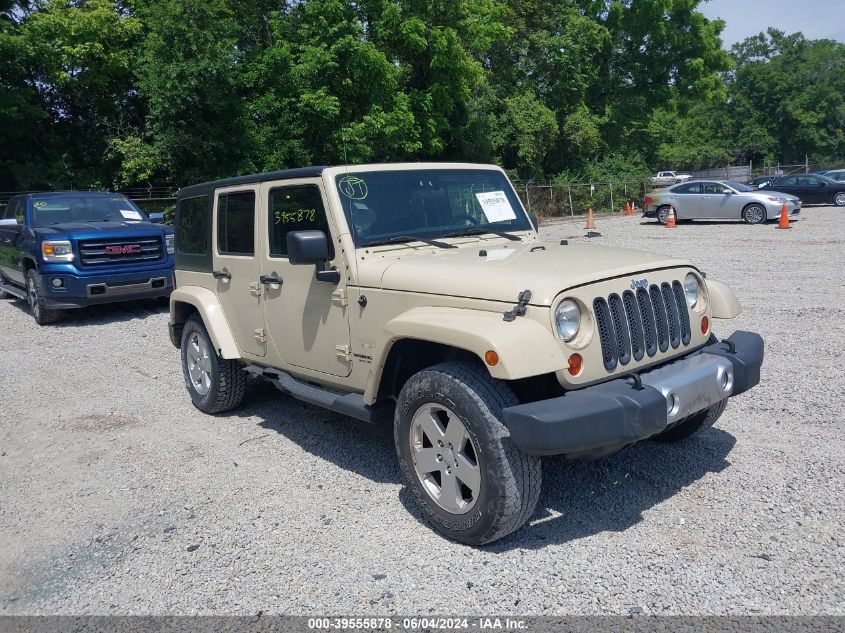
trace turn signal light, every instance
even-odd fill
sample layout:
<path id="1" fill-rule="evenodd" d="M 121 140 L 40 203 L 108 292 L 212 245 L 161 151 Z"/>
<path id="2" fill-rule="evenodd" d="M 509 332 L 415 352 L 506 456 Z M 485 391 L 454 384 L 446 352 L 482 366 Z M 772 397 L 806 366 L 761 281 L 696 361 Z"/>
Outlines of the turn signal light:
<path id="1" fill-rule="evenodd" d="M 707 334 L 709 331 L 709 320 L 707 316 L 703 316 L 701 322 L 701 330 L 702 334 Z"/>
<path id="2" fill-rule="evenodd" d="M 583 365 L 583 357 L 579 354 L 576 353 L 569 356 L 568 363 L 568 371 L 571 376 L 576 376 L 581 373 Z"/>
<path id="3" fill-rule="evenodd" d="M 497 365 L 499 361 L 499 355 L 494 350 L 489 350 L 485 352 L 484 360 L 487 364 L 492 367 Z"/>

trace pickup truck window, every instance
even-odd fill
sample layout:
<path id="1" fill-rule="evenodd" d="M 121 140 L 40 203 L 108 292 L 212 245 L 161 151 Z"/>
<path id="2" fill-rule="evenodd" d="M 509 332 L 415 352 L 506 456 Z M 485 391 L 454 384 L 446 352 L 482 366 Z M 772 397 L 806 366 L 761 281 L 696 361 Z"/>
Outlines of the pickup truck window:
<path id="1" fill-rule="evenodd" d="M 24 219 L 24 199 L 20 197 L 16 197 L 9 200 L 6 206 L 3 219 L 15 219 L 17 223 L 22 224 Z"/>
<path id="2" fill-rule="evenodd" d="M 146 214 L 126 197 L 121 195 L 103 196 L 88 196 L 75 194 L 67 196 L 56 195 L 42 196 L 33 196 L 32 203 L 32 223 L 34 227 L 40 227 L 68 223 L 107 222 L 148 221 Z"/>
<path id="3" fill-rule="evenodd" d="M 309 230 L 321 230 L 329 237 L 330 259 L 333 259 L 333 242 L 331 238 L 320 189 L 315 185 L 296 185 L 271 189 L 269 199 L 269 213 L 268 217 L 269 251 L 271 257 L 287 257 L 287 234 L 294 231 Z"/>
<path id="4" fill-rule="evenodd" d="M 487 228 L 494 232 L 531 230 L 532 226 L 509 182 L 501 172 L 494 170 L 467 169 L 419 170 L 355 172 L 337 175 L 336 180 L 339 196 L 356 244 L 383 242 L 397 236 L 418 236 L 430 239 L 456 233 L 465 228 L 475 233 Z"/>
<path id="5" fill-rule="evenodd" d="M 255 251 L 254 244 L 255 194 L 252 190 L 233 193 L 221 194 L 218 198 L 218 250 L 220 254 L 237 255 L 253 255 Z"/>

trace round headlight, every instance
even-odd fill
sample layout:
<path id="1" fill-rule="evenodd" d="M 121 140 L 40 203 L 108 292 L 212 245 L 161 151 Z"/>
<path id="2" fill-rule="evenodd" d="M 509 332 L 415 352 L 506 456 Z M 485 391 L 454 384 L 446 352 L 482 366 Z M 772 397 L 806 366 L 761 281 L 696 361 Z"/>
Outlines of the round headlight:
<path id="1" fill-rule="evenodd" d="M 555 321 L 557 330 L 560 337 L 566 342 L 568 342 L 575 338 L 580 327 L 581 315 L 581 311 L 577 303 L 570 299 L 564 299 L 557 307 L 555 314 Z"/>
<path id="2" fill-rule="evenodd" d="M 700 285 L 697 277 L 693 273 L 688 273 L 685 278 L 684 283 L 684 290 L 687 302 L 690 307 L 694 307 L 698 303 L 701 291 Z"/>

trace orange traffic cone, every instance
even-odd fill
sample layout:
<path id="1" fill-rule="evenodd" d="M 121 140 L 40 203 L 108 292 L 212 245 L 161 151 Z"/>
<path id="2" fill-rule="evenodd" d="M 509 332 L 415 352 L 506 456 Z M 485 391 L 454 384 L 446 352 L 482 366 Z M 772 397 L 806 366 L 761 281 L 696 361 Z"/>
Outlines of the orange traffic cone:
<path id="1" fill-rule="evenodd" d="M 777 229 L 788 229 L 792 228 L 789 220 L 786 203 L 784 203 L 782 207 L 778 226 Z"/>
<path id="2" fill-rule="evenodd" d="M 626 202 L 626 211 L 625 215 L 628 216 L 633 216 L 633 210 L 632 206 L 630 202 Z"/>
<path id="3" fill-rule="evenodd" d="M 587 218 L 587 223 L 585 228 L 588 229 L 595 229 L 596 227 L 593 217 L 593 212 L 592 208 L 589 208 Z"/>
<path id="4" fill-rule="evenodd" d="M 669 211 L 669 215 L 666 224 L 666 228 L 676 228 L 677 224 L 676 223 L 676 219 L 674 209 L 670 204 Z"/>

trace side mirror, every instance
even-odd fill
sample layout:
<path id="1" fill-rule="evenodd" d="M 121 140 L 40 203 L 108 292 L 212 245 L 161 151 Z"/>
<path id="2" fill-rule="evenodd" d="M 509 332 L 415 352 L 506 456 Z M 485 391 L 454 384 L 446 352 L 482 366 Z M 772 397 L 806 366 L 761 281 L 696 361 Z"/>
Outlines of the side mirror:
<path id="1" fill-rule="evenodd" d="M 7 219 L 0 219 L 0 228 L 11 230 L 20 230 L 23 225 L 19 224 L 17 220 L 13 218 Z"/>
<path id="2" fill-rule="evenodd" d="M 312 264 L 316 266 L 316 280 L 336 284 L 340 282 L 340 272 L 335 268 L 328 270 L 324 270 L 325 263 L 329 260 L 329 248 L 327 236 L 324 232 L 316 230 L 293 231 L 287 234 L 287 249 L 289 262 L 294 265 Z"/>
<path id="3" fill-rule="evenodd" d="M 731 195 L 733 194 L 733 190 L 729 189 L 725 188 L 727 189 L 723 189 L 722 193 L 727 195 Z"/>
<path id="4" fill-rule="evenodd" d="M 153 213 L 149 213 L 148 215 L 150 222 L 155 223 L 162 223 L 164 220 L 164 214 L 159 212 L 155 212 Z"/>

